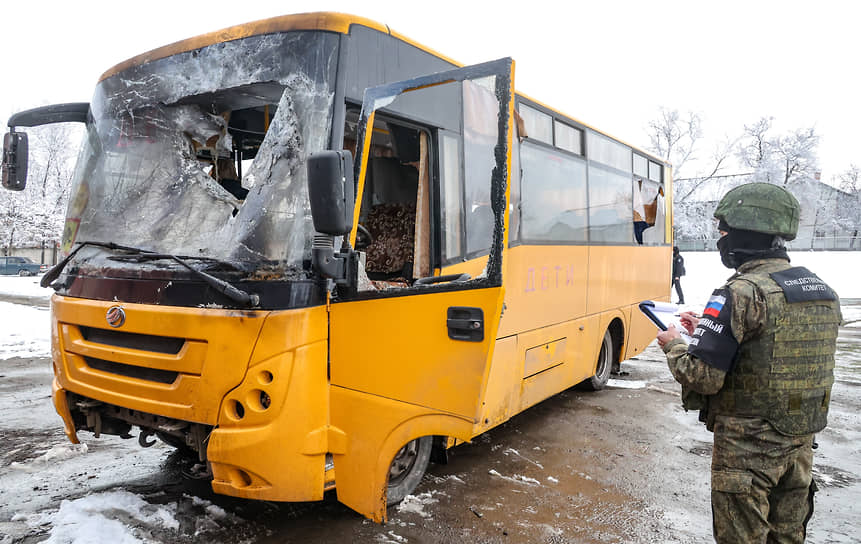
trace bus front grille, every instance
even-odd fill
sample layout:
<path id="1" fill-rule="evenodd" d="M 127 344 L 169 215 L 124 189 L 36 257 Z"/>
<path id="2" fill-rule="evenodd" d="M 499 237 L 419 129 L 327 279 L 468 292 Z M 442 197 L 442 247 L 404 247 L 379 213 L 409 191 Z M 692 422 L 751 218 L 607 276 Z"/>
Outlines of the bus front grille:
<path id="1" fill-rule="evenodd" d="M 86 364 L 93 369 L 112 374 L 165 384 L 170 384 L 175 382 L 179 375 L 178 372 L 159 369 L 142 367 L 115 362 L 105 360 L 91 357 L 84 357 Z"/>
<path id="2" fill-rule="evenodd" d="M 185 343 L 185 339 L 179 338 L 132 333 L 90 327 L 80 326 L 79 329 L 82 337 L 89 342 L 98 344 L 166 354 L 178 354 Z"/>

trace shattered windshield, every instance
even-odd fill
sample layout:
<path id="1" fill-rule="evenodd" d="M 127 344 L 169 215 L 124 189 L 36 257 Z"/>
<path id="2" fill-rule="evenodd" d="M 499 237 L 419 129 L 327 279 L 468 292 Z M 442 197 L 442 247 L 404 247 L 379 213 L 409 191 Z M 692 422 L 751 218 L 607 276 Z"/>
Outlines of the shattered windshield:
<path id="1" fill-rule="evenodd" d="M 95 240 L 143 248 L 150 251 L 231 261 L 249 270 L 265 267 L 293 272 L 307 270 L 313 233 L 307 190 L 305 163 L 308 154 L 327 148 L 330 128 L 338 41 L 334 33 L 294 32 L 258 36 L 212 45 L 126 69 L 98 83 L 91 106 L 92 118 L 77 164 L 63 241 L 66 252 L 77 242 Z M 95 249 L 86 260 L 95 265 L 99 258 Z"/>

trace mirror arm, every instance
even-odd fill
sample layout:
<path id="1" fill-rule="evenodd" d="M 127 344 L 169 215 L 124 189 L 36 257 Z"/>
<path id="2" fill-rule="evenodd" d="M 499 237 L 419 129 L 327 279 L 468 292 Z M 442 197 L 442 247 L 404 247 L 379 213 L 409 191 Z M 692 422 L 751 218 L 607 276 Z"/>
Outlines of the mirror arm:
<path id="1" fill-rule="evenodd" d="M 316 233 L 312 249 L 312 266 L 321 277 L 333 280 L 338 287 L 354 291 L 357 285 L 358 267 L 358 253 L 354 251 L 346 244 L 336 253 L 334 249 L 334 236 Z"/>
<path id="2" fill-rule="evenodd" d="M 32 127 L 55 123 L 68 122 L 77 122 L 86 123 L 89 110 L 89 103 L 65 103 L 38 107 L 13 114 L 9 119 L 7 123 L 8 127 L 14 129 L 14 127 Z"/>

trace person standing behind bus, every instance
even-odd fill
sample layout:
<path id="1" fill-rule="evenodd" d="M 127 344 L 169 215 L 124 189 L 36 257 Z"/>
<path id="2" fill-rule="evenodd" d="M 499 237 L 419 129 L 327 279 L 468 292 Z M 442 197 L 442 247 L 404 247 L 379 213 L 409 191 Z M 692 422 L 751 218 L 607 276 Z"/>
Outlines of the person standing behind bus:
<path id="1" fill-rule="evenodd" d="M 672 270 L 673 282 L 678 298 L 678 304 L 685 304 L 683 291 L 680 282 L 680 278 L 685 275 L 684 259 L 680 254 L 679 247 L 673 246 L 673 263 Z"/>
<path id="2" fill-rule="evenodd" d="M 686 409 L 700 409 L 700 418 L 714 434 L 711 475 L 711 493 L 714 539 L 719 543 L 803 542 L 813 509 L 813 495 L 817 488 L 812 476 L 814 434 L 826 427 L 839 323 L 842 319 L 837 294 L 813 273 L 802 267 L 792 267 L 782 241 L 795 239 L 800 211 L 797 200 L 785 189 L 761 182 L 735 187 L 724 196 L 715 212 L 721 236 L 717 244 L 723 264 L 738 271 L 722 287 L 714 291 L 700 319 L 688 312 L 683 313 L 682 324 L 693 336 L 687 345 L 673 326 L 657 335 L 673 376 L 682 386 L 682 401 Z"/>

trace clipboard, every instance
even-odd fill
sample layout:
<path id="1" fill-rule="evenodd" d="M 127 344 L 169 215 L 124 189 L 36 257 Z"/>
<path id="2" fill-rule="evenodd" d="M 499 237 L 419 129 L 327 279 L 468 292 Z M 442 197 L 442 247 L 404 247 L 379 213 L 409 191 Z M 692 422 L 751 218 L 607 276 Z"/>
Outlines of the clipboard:
<path id="1" fill-rule="evenodd" d="M 684 330 L 679 321 L 679 305 L 663 302 L 647 300 L 638 304 L 640 309 L 660 330 L 667 330 L 669 324 L 673 324 L 678 329 Z"/>
<path id="2" fill-rule="evenodd" d="M 643 314 L 647 316 L 660 330 L 666 331 L 669 325 L 674 325 L 679 332 L 681 336 L 686 342 L 690 343 L 690 336 L 685 328 L 681 325 L 680 316 L 680 305 L 664 302 L 647 300 L 639 303 L 639 307 Z"/>

